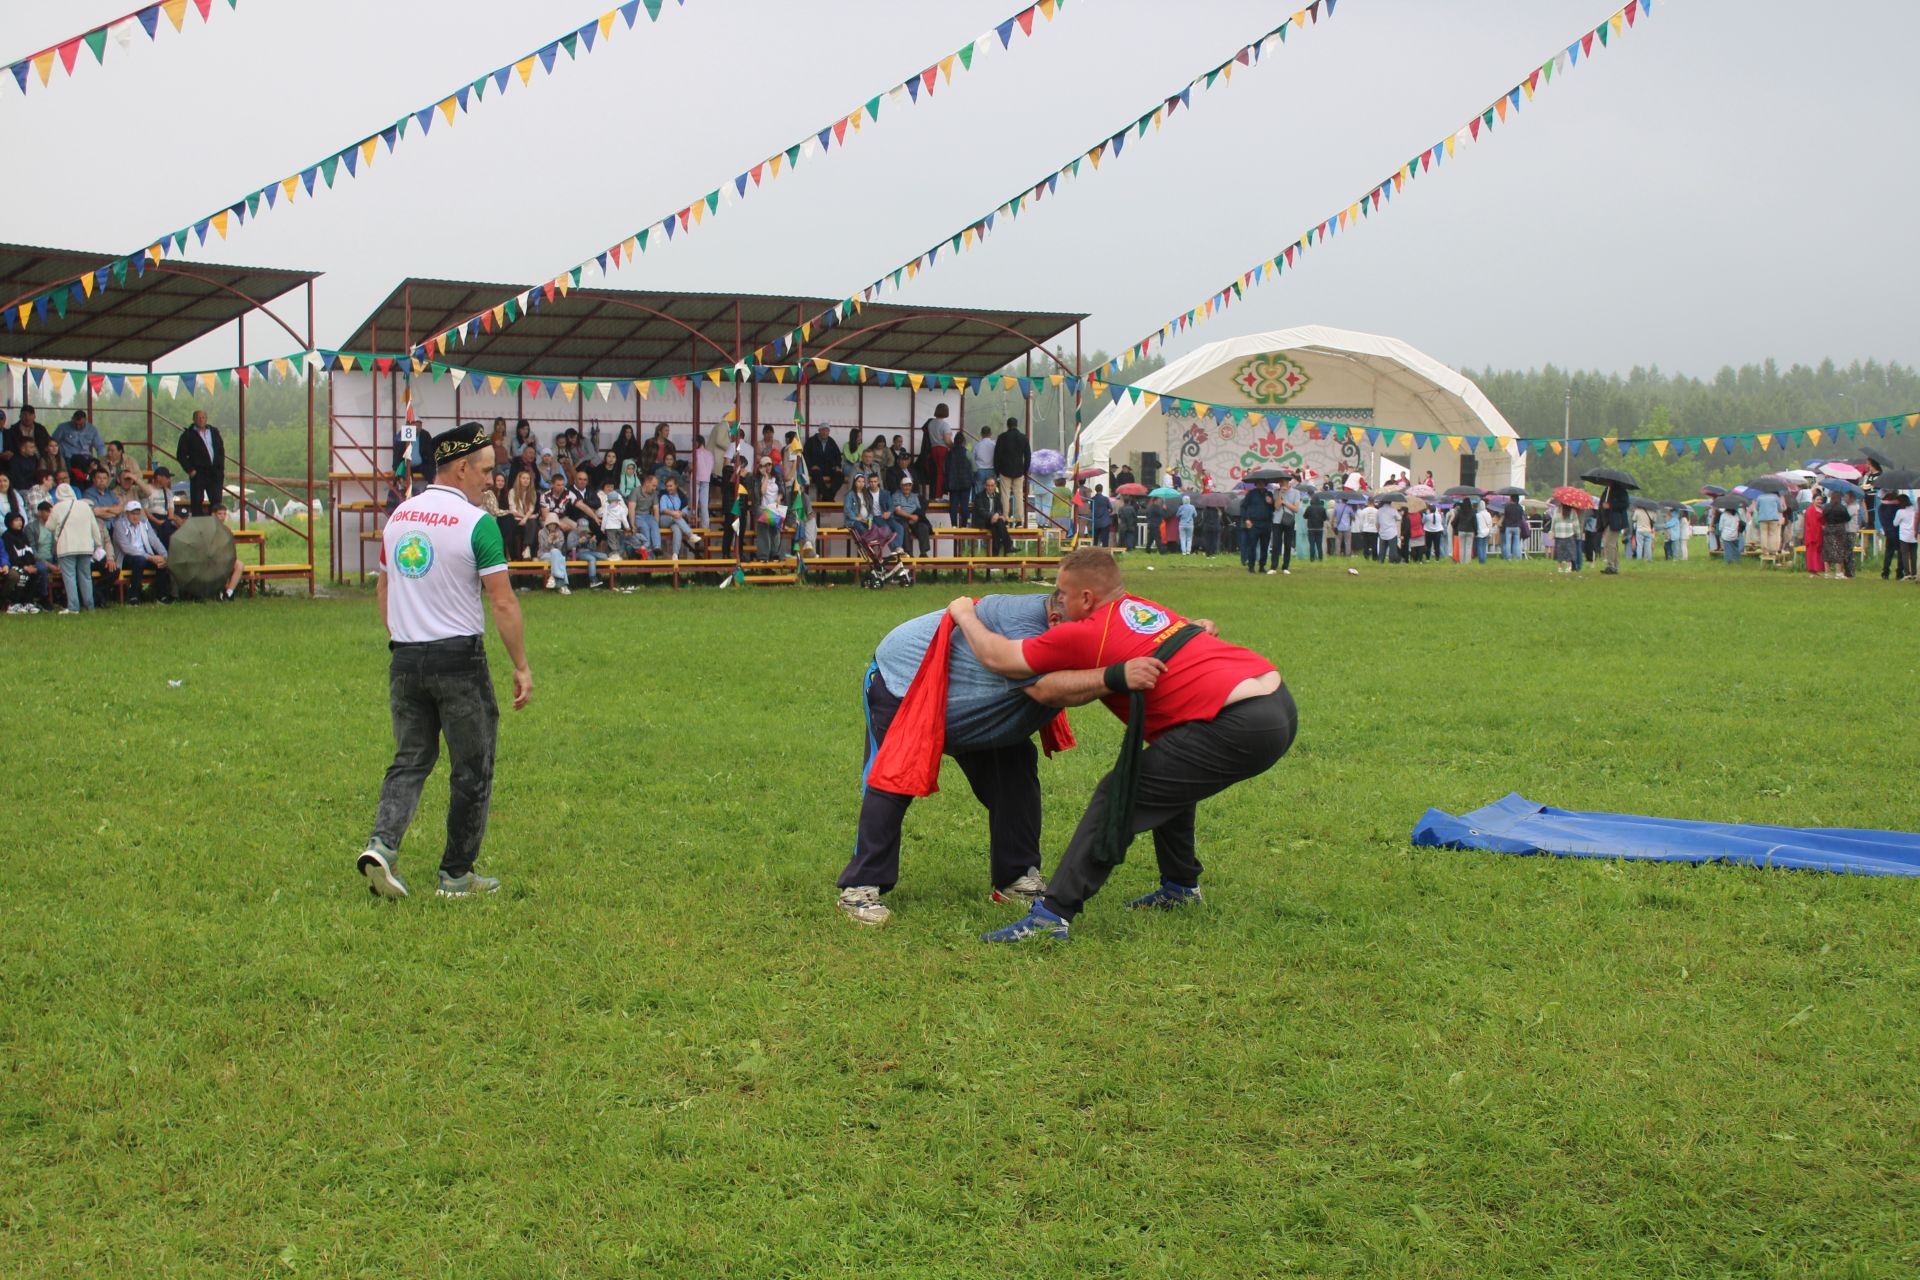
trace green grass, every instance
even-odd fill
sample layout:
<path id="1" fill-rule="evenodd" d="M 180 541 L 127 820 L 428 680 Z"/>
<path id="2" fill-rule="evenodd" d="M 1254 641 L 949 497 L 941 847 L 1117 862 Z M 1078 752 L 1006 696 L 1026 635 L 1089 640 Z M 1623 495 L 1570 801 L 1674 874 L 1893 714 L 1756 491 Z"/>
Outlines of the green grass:
<path id="1" fill-rule="evenodd" d="M 0 1275 L 387 1275 L 1908 1276 L 1920 1268 L 1920 956 L 1914 881 L 1412 850 L 1406 836 L 1426 805 L 1465 809 L 1514 790 L 1557 805 L 1744 821 L 1913 827 L 1910 693 L 1920 592 L 1694 563 L 1563 581 L 1541 568 L 1307 569 L 1273 580 L 1217 569 L 1135 571 L 1136 586 L 1276 657 L 1302 708 L 1299 744 L 1272 773 L 1201 807 L 1210 904 L 1195 914 L 1136 920 L 1120 904 L 1152 881 L 1141 846 L 1060 949 L 989 951 L 974 936 L 1010 915 L 985 903 L 984 819 L 958 776 L 912 811 L 894 924 L 863 931 L 830 907 L 857 806 L 858 674 L 884 629 L 954 589 L 525 596 L 537 685 L 533 707 L 505 718 L 487 857 L 508 888 L 489 902 L 375 904 L 352 872 L 388 751 L 382 636 L 367 594 L 4 621 L 15 712 L 0 744 L 11 795 L 0 889 Z M 1096 707 L 1075 714 L 1083 748 L 1042 765 L 1051 856 L 1118 741 Z M 402 869 L 429 883 L 445 804 L 444 770 L 431 785 Z"/>

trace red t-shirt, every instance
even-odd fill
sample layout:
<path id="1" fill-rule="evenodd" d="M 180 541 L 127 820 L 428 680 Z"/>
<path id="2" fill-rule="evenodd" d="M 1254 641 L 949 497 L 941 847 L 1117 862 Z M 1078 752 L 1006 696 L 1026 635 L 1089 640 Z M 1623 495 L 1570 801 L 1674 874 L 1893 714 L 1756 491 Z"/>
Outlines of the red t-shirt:
<path id="1" fill-rule="evenodd" d="M 1136 657 L 1151 656 L 1169 630 L 1187 620 L 1166 608 L 1129 594 L 1080 621 L 1058 625 L 1021 643 L 1024 663 L 1036 673 L 1100 668 Z M 1150 742 L 1172 727 L 1192 720 L 1210 720 L 1220 711 L 1231 691 L 1243 681 L 1276 671 L 1272 663 L 1257 653 L 1203 633 L 1187 641 L 1174 656 L 1155 688 L 1147 692 L 1145 736 Z M 1131 702 L 1128 694 L 1110 694 L 1101 700 L 1123 721 L 1129 718 Z"/>

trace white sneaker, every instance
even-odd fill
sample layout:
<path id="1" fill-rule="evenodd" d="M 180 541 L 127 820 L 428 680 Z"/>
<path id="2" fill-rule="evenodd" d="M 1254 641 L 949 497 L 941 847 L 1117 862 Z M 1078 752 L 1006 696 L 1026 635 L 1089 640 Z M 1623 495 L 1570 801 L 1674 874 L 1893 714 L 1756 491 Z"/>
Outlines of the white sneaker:
<path id="1" fill-rule="evenodd" d="M 1285 569 L 1281 571 L 1285 576 L 1290 576 L 1290 569 Z"/>
<path id="2" fill-rule="evenodd" d="M 839 895 L 838 908 L 851 919 L 859 923 L 878 926 L 885 924 L 890 919 L 890 909 L 881 902 L 879 888 L 872 886 L 856 886 L 843 889 Z"/>
<path id="3" fill-rule="evenodd" d="M 989 900 L 995 903 L 1016 903 L 1027 906 L 1034 900 L 1043 896 L 1046 890 L 1046 881 L 1036 866 L 1007 886 L 993 890 Z"/>
<path id="4" fill-rule="evenodd" d="M 1269 569 L 1265 571 L 1267 576 L 1274 576 L 1278 572 L 1273 569 Z"/>
<path id="5" fill-rule="evenodd" d="M 562 596 L 570 596 L 571 592 L 570 587 L 565 584 L 558 585 L 558 594 Z"/>
<path id="6" fill-rule="evenodd" d="M 556 581 L 550 573 L 545 579 L 544 588 L 547 590 L 554 590 L 556 586 Z"/>

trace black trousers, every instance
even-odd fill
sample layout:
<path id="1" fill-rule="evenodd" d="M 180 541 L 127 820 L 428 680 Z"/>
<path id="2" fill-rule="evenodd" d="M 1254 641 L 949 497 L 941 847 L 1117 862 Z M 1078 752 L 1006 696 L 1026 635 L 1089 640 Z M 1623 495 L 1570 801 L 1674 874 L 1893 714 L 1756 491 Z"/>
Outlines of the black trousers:
<path id="1" fill-rule="evenodd" d="M 1879 525 L 1882 537 L 1883 555 L 1882 576 L 1883 580 L 1888 579 L 1900 559 L 1899 549 L 1901 544 L 1895 526 L 1896 509 L 1882 507 L 1880 514 Z M 1902 577 L 1906 573 L 1903 568 Z"/>
<path id="2" fill-rule="evenodd" d="M 170 597 L 172 593 L 171 577 L 166 569 L 154 566 L 148 557 L 128 555 L 124 557 L 122 567 L 128 571 L 130 578 L 129 600 L 136 602 L 142 598 L 142 590 L 145 577 L 150 573 L 153 578 L 155 597 Z"/>
<path id="3" fill-rule="evenodd" d="M 1275 521 L 1272 532 L 1270 563 L 1283 570 L 1290 570 L 1291 559 L 1296 539 L 1296 531 L 1293 525 Z"/>
<path id="4" fill-rule="evenodd" d="M 454 877 L 472 871 L 487 828 L 499 714 L 481 636 L 472 636 L 428 643 L 391 645 L 390 706 L 396 752 L 384 778 L 373 833 L 387 848 L 397 852 L 415 814 L 424 784 L 438 758 L 441 737 L 445 738 L 451 766 L 450 795 L 441 870 Z"/>
<path id="5" fill-rule="evenodd" d="M 1152 831 L 1161 879 L 1195 887 L 1203 870 L 1194 842 L 1196 803 L 1271 768 L 1291 747 L 1297 728 L 1297 708 L 1284 684 L 1277 692 L 1231 704 L 1209 721 L 1191 721 L 1169 730 L 1144 750 L 1130 832 Z M 1087 809 L 1049 881 L 1044 904 L 1070 920 L 1103 885 L 1114 868 L 1095 859 L 1094 848 L 1111 781 L 1110 773 L 1096 788 Z"/>
<path id="6" fill-rule="evenodd" d="M 224 487 L 224 474 L 204 471 L 197 471 L 189 477 L 189 493 L 192 516 L 211 515 L 213 506 L 221 501 Z"/>
<path id="7" fill-rule="evenodd" d="M 950 753 L 989 816 L 991 887 L 1004 888 L 1040 865 L 1041 799 L 1036 748 L 1030 737 L 1007 747 Z M 899 878 L 901 826 L 914 797 L 865 786 L 854 854 L 837 881 L 838 887 L 877 886 L 883 892 L 893 889 Z M 867 729 L 864 759 L 869 767 L 901 704 L 870 665 L 865 682 Z"/>

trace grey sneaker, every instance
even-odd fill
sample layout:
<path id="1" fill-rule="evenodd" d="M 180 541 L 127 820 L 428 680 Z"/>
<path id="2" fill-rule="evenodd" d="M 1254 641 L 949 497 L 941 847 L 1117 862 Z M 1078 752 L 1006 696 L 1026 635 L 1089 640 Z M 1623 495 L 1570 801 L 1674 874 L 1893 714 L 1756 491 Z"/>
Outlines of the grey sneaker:
<path id="1" fill-rule="evenodd" d="M 989 900 L 995 903 L 1018 903 L 1022 905 L 1030 905 L 1032 901 L 1043 896 L 1046 889 L 1046 882 L 1036 866 L 1007 886 L 994 889 Z"/>
<path id="2" fill-rule="evenodd" d="M 443 870 L 438 872 L 437 897 L 461 898 L 491 894 L 500 888 L 501 882 L 498 878 L 483 876 L 471 871 L 461 877 L 451 877 Z"/>
<path id="3" fill-rule="evenodd" d="M 871 925 L 884 925 L 890 918 L 890 909 L 880 901 L 880 889 L 872 886 L 856 886 L 842 889 L 838 901 L 839 909 L 850 918 L 860 923 Z"/>
<path id="4" fill-rule="evenodd" d="M 408 888 L 392 867 L 394 852 L 375 840 L 358 856 L 357 868 L 368 882 L 370 893 L 378 897 L 393 899 L 404 899 L 410 894 Z"/>

